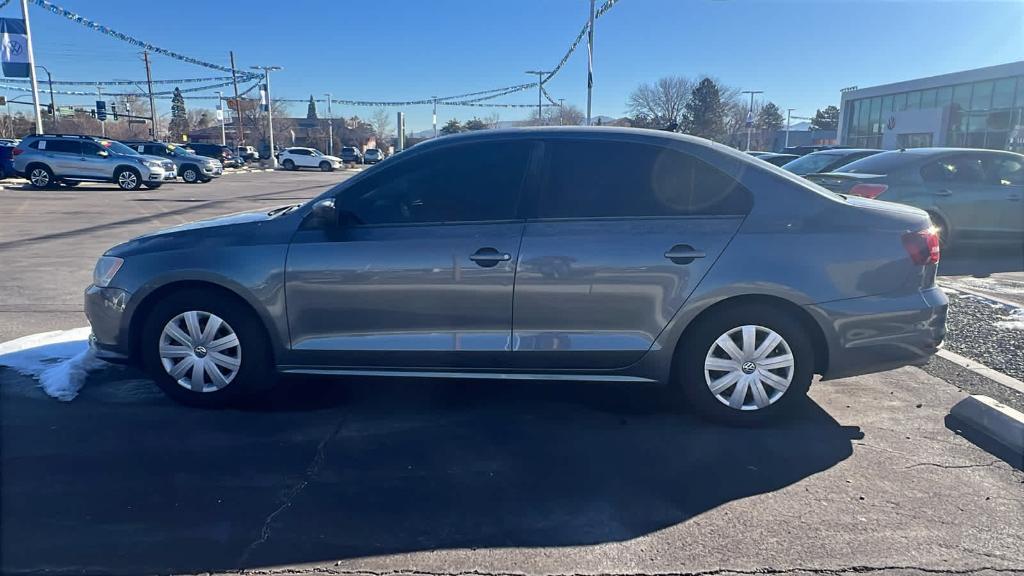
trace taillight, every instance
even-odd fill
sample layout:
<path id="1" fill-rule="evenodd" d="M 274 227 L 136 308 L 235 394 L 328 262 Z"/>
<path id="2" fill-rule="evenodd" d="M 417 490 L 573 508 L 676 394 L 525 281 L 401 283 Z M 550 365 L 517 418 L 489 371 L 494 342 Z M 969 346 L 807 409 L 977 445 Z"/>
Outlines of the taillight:
<path id="1" fill-rule="evenodd" d="M 15 156 L 19 155 L 24 152 L 24 150 L 19 148 L 14 148 L 12 152 L 12 155 Z"/>
<path id="2" fill-rule="evenodd" d="M 904 234 L 902 238 L 903 244 L 914 264 L 918 265 L 937 264 L 940 259 L 940 245 L 938 231 L 935 227 L 931 227 L 924 230 Z"/>
<path id="3" fill-rule="evenodd" d="M 873 199 L 877 197 L 887 190 L 888 186 L 883 184 L 856 184 L 849 190 L 849 194 L 866 198 Z"/>

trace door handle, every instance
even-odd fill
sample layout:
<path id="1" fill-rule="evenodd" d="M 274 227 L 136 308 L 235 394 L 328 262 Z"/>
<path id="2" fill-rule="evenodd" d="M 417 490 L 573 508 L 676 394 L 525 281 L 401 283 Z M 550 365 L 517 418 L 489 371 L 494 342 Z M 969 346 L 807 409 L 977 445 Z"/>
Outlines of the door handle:
<path id="1" fill-rule="evenodd" d="M 487 247 L 480 249 L 468 257 L 473 261 L 482 267 L 493 267 L 502 262 L 511 260 L 511 255 L 507 253 L 503 253 L 493 248 Z"/>
<path id="2" fill-rule="evenodd" d="M 704 251 L 698 250 L 687 244 L 680 244 L 672 247 L 671 249 L 664 253 L 664 257 L 670 260 L 674 263 L 683 265 L 691 263 L 695 259 L 700 258 L 704 258 L 706 255 Z"/>
<path id="3" fill-rule="evenodd" d="M 933 192 L 933 195 L 940 196 L 951 196 L 952 194 L 951 190 L 945 189 L 941 189 Z"/>

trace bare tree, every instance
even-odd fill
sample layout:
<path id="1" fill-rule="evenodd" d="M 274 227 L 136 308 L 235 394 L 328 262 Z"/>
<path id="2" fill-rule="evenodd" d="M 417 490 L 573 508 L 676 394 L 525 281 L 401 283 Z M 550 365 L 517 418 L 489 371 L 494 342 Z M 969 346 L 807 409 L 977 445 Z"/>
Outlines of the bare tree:
<path id="1" fill-rule="evenodd" d="M 646 124 L 666 126 L 672 124 L 680 126 L 684 123 L 685 106 L 695 85 L 693 81 L 681 76 L 666 76 L 653 83 L 644 83 L 639 85 L 630 95 L 627 101 L 627 107 L 631 116 Z"/>
<path id="2" fill-rule="evenodd" d="M 500 122 L 500 115 L 496 110 L 484 116 L 480 119 L 491 129 L 497 128 Z"/>
<path id="3" fill-rule="evenodd" d="M 374 134 L 381 140 L 388 138 L 391 134 L 391 117 L 392 113 L 386 108 L 378 108 L 372 115 L 369 122 L 373 128 Z"/>
<path id="4" fill-rule="evenodd" d="M 528 120 L 529 125 L 562 125 L 569 126 L 582 125 L 585 120 L 585 115 L 581 109 L 571 104 L 564 104 L 560 107 L 556 106 L 543 109 L 543 121 L 538 123 L 538 113 L 536 109 L 533 109 Z"/>
<path id="5" fill-rule="evenodd" d="M 214 124 L 215 122 L 215 114 L 212 110 L 198 108 L 200 109 L 189 109 L 186 113 L 187 122 L 189 130 L 196 130 L 206 128 Z"/>

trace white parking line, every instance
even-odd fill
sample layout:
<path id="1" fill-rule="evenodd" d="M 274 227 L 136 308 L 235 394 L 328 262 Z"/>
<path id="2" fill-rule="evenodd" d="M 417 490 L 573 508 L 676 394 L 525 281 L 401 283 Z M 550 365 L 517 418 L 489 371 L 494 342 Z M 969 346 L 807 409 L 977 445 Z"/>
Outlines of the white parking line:
<path id="1" fill-rule="evenodd" d="M 975 361 L 955 353 L 943 348 L 938 351 L 937 355 L 975 373 L 991 380 L 999 384 L 1015 390 L 1024 394 L 1024 383 L 1008 375 L 1004 374 Z"/>

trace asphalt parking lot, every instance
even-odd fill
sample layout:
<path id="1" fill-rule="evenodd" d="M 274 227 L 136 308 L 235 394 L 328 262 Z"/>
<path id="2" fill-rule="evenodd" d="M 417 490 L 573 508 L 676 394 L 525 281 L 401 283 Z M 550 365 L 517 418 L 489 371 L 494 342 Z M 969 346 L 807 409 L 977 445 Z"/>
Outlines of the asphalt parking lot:
<path id="1" fill-rule="evenodd" d="M 91 374 L 79 397 L 67 404 L 45 396 L 31 379 L 0 367 L 0 573 L 196 573 L 481 574 L 669 574 L 1024 573 L 1024 472 L 969 441 L 946 415 L 966 394 L 957 375 L 909 368 L 863 377 L 814 384 L 811 404 L 789 422 L 761 430 L 717 427 L 665 408 L 657 388 L 607 385 L 292 379 L 273 395 L 225 412 L 188 409 L 166 400 L 144 376 L 129 368 L 111 366 Z M 85 326 L 80 292 L 89 283 L 93 262 L 107 247 L 148 230 L 213 215 L 300 202 L 348 176 L 343 173 L 238 173 L 208 185 L 177 185 L 131 193 L 93 185 L 42 193 L 9 186 L 0 191 L 0 241 L 6 272 L 0 283 L 0 342 L 37 332 Z"/>

